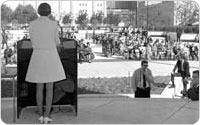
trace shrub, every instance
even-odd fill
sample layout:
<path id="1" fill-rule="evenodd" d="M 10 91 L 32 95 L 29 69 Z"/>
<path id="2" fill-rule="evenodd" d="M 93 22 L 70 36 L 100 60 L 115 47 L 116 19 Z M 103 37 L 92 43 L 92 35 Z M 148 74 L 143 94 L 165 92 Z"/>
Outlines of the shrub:
<path id="1" fill-rule="evenodd" d="M 157 26 L 155 27 L 154 28 L 154 30 L 157 31 L 174 32 L 176 32 L 177 27 L 180 27 L 178 26 Z M 180 26 L 184 31 L 186 33 L 199 33 L 199 27 L 197 26 Z M 153 29 L 152 27 L 149 27 L 149 30 L 153 30 Z"/>

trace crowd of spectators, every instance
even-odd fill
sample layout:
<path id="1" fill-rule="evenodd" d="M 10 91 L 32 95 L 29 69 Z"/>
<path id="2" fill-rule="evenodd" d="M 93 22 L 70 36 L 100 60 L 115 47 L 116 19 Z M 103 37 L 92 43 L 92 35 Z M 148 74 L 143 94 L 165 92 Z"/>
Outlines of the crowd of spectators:
<path id="1" fill-rule="evenodd" d="M 188 58 L 190 60 L 199 60 L 198 55 L 199 48 L 196 45 L 182 42 L 180 39 L 175 40 L 171 40 L 166 37 L 162 36 L 158 38 L 154 37 L 148 37 L 148 31 L 143 28 L 141 28 L 135 29 L 127 27 L 129 28 L 124 28 L 122 29 L 118 32 L 113 32 L 113 30 L 110 32 L 102 34 L 93 34 L 93 42 L 97 44 L 102 44 L 102 52 L 106 57 L 114 55 L 119 55 L 123 57 L 123 59 L 128 59 L 139 60 L 143 59 L 154 60 L 175 60 L 178 54 L 185 54 Z M 86 61 L 91 62 L 94 57 L 94 53 L 93 53 L 91 48 L 88 43 L 84 43 L 82 38 L 82 40 L 77 40 L 78 42 L 78 61 L 81 62 Z M 9 57 L 13 56 L 15 51 L 10 47 L 7 46 L 7 37 L 5 30 L 2 30 L 2 48 L 4 48 L 4 43 L 6 46 L 6 48 L 4 52 L 4 57 L 6 60 L 6 62 L 10 63 L 11 58 Z M 62 37 L 76 39 L 76 37 L 74 33 L 66 33 L 61 35 L 64 36 Z M 25 33 L 24 38 L 28 37 Z M 180 32 L 178 35 L 180 36 Z"/>
<path id="2" fill-rule="evenodd" d="M 160 36 L 159 38 L 153 37 L 148 37 L 148 32 L 143 28 L 138 29 L 134 30 L 130 30 L 129 28 L 125 28 L 119 32 L 111 32 L 94 36 L 93 38 L 94 43 L 101 44 L 102 44 L 102 51 L 105 56 L 111 56 L 117 53 L 121 55 L 125 59 L 139 59 L 137 60 L 143 59 L 147 59 L 152 60 L 150 59 L 159 60 L 174 60 L 179 53 L 186 54 L 189 60 L 198 60 L 198 50 L 199 48 L 193 44 L 185 43 L 181 41 L 171 40 L 164 36 Z"/>

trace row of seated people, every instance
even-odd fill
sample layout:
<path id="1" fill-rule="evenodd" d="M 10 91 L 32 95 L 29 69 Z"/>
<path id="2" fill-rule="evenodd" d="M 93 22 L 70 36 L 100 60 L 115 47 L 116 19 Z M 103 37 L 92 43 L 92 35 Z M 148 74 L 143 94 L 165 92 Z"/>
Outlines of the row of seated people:
<path id="1" fill-rule="evenodd" d="M 91 49 L 90 44 L 88 41 L 85 45 L 83 42 L 83 40 L 82 38 L 78 44 L 78 55 L 77 53 L 78 58 L 78 62 L 82 63 L 83 62 L 87 62 L 91 63 L 92 61 L 95 57 L 94 58 L 94 53 L 92 51 L 92 47 Z"/>

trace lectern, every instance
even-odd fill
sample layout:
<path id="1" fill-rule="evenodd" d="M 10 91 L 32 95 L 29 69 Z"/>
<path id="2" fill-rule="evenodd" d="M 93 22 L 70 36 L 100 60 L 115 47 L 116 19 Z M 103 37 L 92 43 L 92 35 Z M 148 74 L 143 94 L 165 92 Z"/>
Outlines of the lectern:
<path id="1" fill-rule="evenodd" d="M 62 47 L 60 48 L 59 55 L 67 77 L 65 80 L 59 81 L 54 84 L 54 89 L 53 106 L 56 105 L 62 106 L 66 105 L 70 105 L 75 108 L 74 109 L 75 116 L 77 116 L 77 41 L 73 39 L 69 39 L 63 38 L 61 40 Z M 28 106 L 37 106 L 36 99 L 36 84 L 27 82 L 25 80 L 26 74 L 33 50 L 32 46 L 31 45 L 30 39 L 23 39 L 17 42 L 17 118 L 19 118 L 21 113 L 22 109 Z"/>

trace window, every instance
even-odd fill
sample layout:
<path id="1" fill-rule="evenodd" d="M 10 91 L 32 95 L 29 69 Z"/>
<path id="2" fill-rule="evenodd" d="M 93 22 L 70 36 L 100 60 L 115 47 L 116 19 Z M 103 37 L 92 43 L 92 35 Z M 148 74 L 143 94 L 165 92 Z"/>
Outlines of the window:
<path id="1" fill-rule="evenodd" d="M 81 3 L 78 5 L 81 6 Z"/>
<path id="2" fill-rule="evenodd" d="M 84 3 L 82 3 L 82 6 L 84 6 Z"/>
<path id="3" fill-rule="evenodd" d="M 85 6 L 87 6 L 87 3 L 85 3 Z"/>

